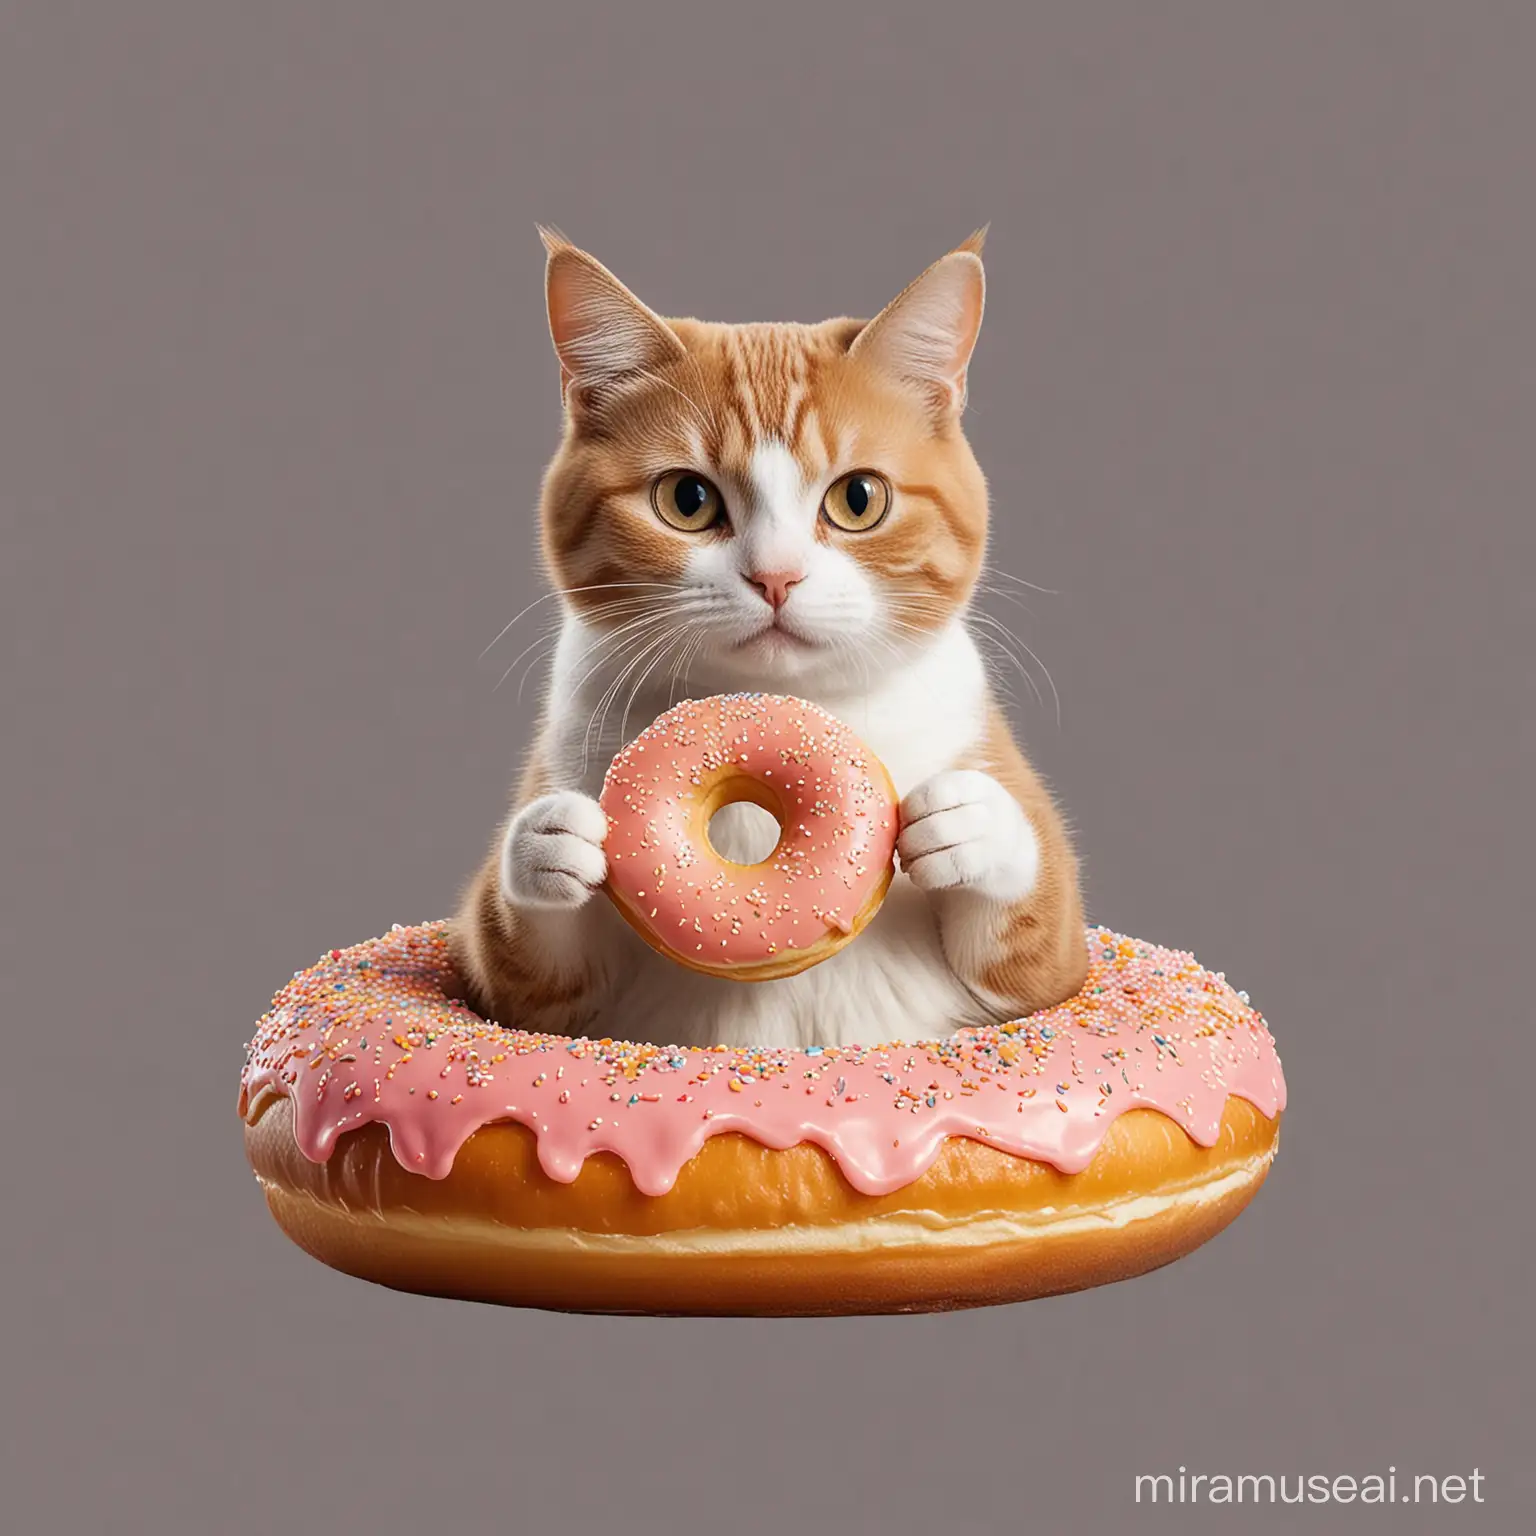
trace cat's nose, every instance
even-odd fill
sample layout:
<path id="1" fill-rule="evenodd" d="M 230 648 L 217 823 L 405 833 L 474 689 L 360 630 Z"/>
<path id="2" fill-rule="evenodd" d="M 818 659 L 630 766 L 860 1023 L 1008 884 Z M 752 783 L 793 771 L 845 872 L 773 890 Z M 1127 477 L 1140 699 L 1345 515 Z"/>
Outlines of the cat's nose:
<path id="1" fill-rule="evenodd" d="M 776 610 L 783 607 L 792 588 L 804 579 L 805 573 L 801 571 L 777 571 L 773 572 L 756 572 L 746 575 L 747 582 L 756 588 L 765 601 Z"/>

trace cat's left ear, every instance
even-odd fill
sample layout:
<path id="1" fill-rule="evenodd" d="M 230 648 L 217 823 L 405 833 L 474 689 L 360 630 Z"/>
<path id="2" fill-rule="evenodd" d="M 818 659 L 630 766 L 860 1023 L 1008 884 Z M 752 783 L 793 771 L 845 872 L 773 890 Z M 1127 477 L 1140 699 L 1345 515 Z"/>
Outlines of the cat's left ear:
<path id="1" fill-rule="evenodd" d="M 983 317 L 985 282 L 980 255 L 986 233 L 985 227 L 927 269 L 858 333 L 848 353 L 924 392 L 943 416 L 958 416 L 965 407 L 968 367 Z"/>

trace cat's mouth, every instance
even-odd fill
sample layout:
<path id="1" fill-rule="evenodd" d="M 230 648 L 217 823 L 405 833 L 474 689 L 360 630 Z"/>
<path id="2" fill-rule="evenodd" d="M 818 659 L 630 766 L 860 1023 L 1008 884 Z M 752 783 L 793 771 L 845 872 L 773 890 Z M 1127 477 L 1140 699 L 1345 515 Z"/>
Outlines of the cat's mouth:
<path id="1" fill-rule="evenodd" d="M 752 635 L 739 642 L 735 648 L 739 651 L 757 650 L 797 652 L 820 649 L 817 641 L 789 629 L 777 621 L 773 621 Z"/>

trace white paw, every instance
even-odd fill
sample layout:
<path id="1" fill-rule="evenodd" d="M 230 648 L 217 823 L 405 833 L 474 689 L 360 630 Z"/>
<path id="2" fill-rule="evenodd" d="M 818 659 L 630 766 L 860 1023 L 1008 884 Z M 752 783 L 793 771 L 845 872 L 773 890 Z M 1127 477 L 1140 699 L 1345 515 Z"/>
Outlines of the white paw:
<path id="1" fill-rule="evenodd" d="M 901 830 L 897 845 L 902 867 L 918 888 L 931 892 L 964 888 L 1005 903 L 1021 900 L 1033 890 L 1039 871 L 1039 844 L 1033 829 L 1018 802 L 995 780 L 983 772 L 960 769 L 938 773 L 910 793 L 901 803 Z"/>
<path id="2" fill-rule="evenodd" d="M 595 800 L 581 793 L 567 791 L 544 796 L 524 807 L 511 821 L 502 846 L 500 880 L 503 897 L 510 905 L 541 908 L 574 908 L 584 904 L 607 876 L 606 858 L 602 846 L 608 831 L 607 816 Z"/>

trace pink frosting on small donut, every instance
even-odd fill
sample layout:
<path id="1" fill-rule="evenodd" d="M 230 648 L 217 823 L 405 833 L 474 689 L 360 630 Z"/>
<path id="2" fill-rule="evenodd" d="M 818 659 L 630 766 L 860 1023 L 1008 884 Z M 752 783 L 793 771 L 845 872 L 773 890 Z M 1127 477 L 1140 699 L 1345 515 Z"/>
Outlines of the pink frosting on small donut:
<path id="1" fill-rule="evenodd" d="M 612 761 L 599 800 L 611 823 L 606 844 L 609 888 L 658 945 L 699 966 L 726 967 L 763 964 L 790 950 L 808 949 L 831 933 L 846 934 L 891 870 L 898 827 L 897 809 L 883 770 L 855 734 L 828 713 L 800 700 L 765 694 L 734 694 L 681 703 L 658 718 Z M 736 773 L 761 785 L 781 810 L 781 839 L 768 860 L 745 866 L 722 858 L 703 837 L 699 809 L 716 780 Z"/>
<path id="2" fill-rule="evenodd" d="M 1269 1030 L 1244 997 L 1185 953 L 1141 943 L 1102 928 L 1088 929 L 1090 973 L 1077 998 L 1026 1019 L 926 1042 L 817 1049 L 697 1048 L 533 1034 L 486 1022 L 462 1003 L 448 953 L 446 924 L 407 928 L 326 956 L 280 991 L 258 1026 L 242 1073 L 241 1107 L 264 1090 L 291 1098 L 297 1147 L 314 1162 L 326 1161 L 340 1136 L 373 1122 L 384 1124 L 400 1165 L 435 1179 L 448 1176 L 458 1149 L 479 1127 L 513 1121 L 535 1132 L 540 1165 L 553 1180 L 571 1182 L 591 1153 L 609 1151 L 622 1158 L 642 1194 L 663 1195 L 709 1136 L 736 1131 L 776 1150 L 808 1141 L 826 1148 L 854 1189 L 878 1196 L 918 1180 L 950 1136 L 968 1137 L 1074 1174 L 1088 1165 L 1116 1116 L 1136 1106 L 1160 1111 L 1204 1147 L 1216 1143 L 1227 1097 L 1240 1096 L 1270 1118 L 1285 1107 L 1285 1083 Z"/>

